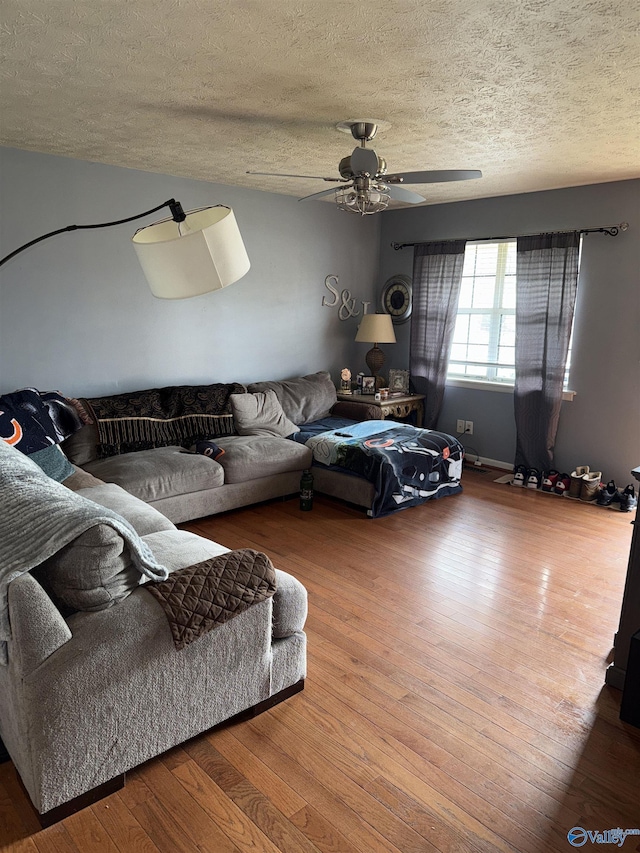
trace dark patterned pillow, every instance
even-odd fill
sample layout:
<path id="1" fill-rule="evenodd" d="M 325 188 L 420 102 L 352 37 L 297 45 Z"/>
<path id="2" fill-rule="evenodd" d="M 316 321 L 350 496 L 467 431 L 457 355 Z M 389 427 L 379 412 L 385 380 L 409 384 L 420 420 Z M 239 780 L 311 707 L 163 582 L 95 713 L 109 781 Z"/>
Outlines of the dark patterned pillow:
<path id="1" fill-rule="evenodd" d="M 194 447 L 195 452 L 209 457 L 216 460 L 224 454 L 225 450 L 217 445 L 214 441 L 210 440 L 197 441 Z"/>

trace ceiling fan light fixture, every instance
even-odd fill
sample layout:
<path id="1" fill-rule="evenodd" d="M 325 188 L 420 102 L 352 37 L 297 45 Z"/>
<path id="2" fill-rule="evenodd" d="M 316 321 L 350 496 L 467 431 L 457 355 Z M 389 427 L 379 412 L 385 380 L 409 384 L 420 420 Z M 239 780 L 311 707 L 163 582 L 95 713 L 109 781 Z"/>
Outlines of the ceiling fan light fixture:
<path id="1" fill-rule="evenodd" d="M 340 187 L 335 189 L 335 198 L 336 204 L 340 210 L 355 213 L 364 216 L 379 213 L 386 209 L 389 203 L 390 195 L 385 187 L 361 189 L 354 187 Z"/>

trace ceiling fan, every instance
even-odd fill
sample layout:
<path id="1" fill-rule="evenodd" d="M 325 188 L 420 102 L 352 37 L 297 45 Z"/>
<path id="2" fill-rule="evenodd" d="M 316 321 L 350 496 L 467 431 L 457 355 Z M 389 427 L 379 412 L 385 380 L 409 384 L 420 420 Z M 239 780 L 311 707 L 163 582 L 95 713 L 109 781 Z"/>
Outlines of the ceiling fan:
<path id="1" fill-rule="evenodd" d="M 482 172 L 478 170 L 446 170 L 422 171 L 387 174 L 387 162 L 372 149 L 366 147 L 366 143 L 372 140 L 383 122 L 376 120 L 354 120 L 339 123 L 336 128 L 352 135 L 359 143 L 350 156 L 344 158 L 340 161 L 338 169 L 341 177 L 329 177 L 248 171 L 247 174 L 269 176 L 315 179 L 340 184 L 340 186 L 303 197 L 300 201 L 317 199 L 333 194 L 337 205 L 341 210 L 366 215 L 380 212 L 386 208 L 391 199 L 417 205 L 427 199 L 412 190 L 405 189 L 401 184 L 421 184 L 464 180 L 482 178 Z"/>

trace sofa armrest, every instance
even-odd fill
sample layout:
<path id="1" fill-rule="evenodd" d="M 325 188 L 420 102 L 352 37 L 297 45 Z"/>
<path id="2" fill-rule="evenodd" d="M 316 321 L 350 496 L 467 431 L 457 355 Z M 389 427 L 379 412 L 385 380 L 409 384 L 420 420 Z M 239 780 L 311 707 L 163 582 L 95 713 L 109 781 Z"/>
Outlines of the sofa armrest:
<path id="1" fill-rule="evenodd" d="M 331 414 L 332 417 L 342 417 L 357 421 L 378 420 L 382 420 L 382 412 L 381 407 L 368 402 L 352 400 L 354 401 L 339 401 L 332 407 Z"/>
<path id="2" fill-rule="evenodd" d="M 273 617 L 272 636 L 276 639 L 286 638 L 303 630 L 308 610 L 306 588 L 293 576 L 283 571 L 276 569 L 276 576 L 277 588 L 273 598 Z"/>
<path id="3" fill-rule="evenodd" d="M 11 582 L 8 592 L 9 615 L 11 626 L 10 657 L 16 659 L 17 668 L 24 678 L 35 670 L 51 655 L 72 638 L 72 634 L 61 614 L 37 580 L 29 573 L 25 573 Z"/>

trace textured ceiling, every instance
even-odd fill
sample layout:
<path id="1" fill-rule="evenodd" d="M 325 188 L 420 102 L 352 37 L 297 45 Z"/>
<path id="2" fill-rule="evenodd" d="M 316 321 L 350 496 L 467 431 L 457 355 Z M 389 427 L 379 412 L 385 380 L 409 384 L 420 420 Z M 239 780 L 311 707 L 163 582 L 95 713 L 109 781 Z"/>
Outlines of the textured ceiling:
<path id="1" fill-rule="evenodd" d="M 460 183 L 413 186 L 432 203 L 632 178 L 640 176 L 640 6 L 636 0 L 360 0 L 226 0 L 3 0 L 0 27 L 0 143 L 8 146 L 299 196 L 328 188 L 321 181 L 249 176 L 247 169 L 335 176 L 340 158 L 349 154 L 355 143 L 334 126 L 350 118 L 379 118 L 391 124 L 372 144 L 394 172 L 434 169 L 482 169 L 484 179 Z"/>

